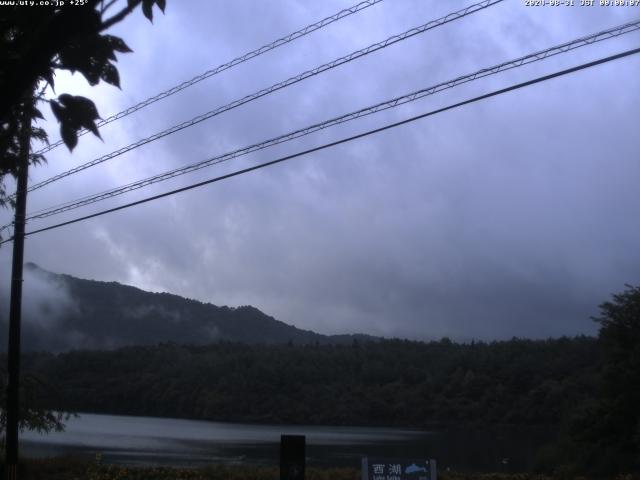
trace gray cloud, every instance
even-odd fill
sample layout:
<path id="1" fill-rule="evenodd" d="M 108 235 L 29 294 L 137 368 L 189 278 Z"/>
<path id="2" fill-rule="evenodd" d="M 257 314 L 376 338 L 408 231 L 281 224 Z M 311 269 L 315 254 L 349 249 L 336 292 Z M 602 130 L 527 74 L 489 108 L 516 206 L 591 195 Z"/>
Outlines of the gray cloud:
<path id="1" fill-rule="evenodd" d="M 633 214 L 640 197 L 637 187 L 639 142 L 633 121 L 640 106 L 640 91 L 635 76 L 640 60 L 631 58 L 479 103 L 363 140 L 212 186 L 30 238 L 26 256 L 49 269 L 94 279 L 113 280 L 230 306 L 252 304 L 283 321 L 324 333 L 363 332 L 390 336 L 476 338 L 541 337 L 596 332 L 589 316 L 597 313 L 597 305 L 628 283 L 640 284 L 640 230 Z M 631 20 L 636 10 L 621 8 L 527 8 L 519 1 L 510 1 L 299 84 L 126 155 L 30 196 L 32 210 L 104 189 L 211 156 L 493 64 Z M 213 2 L 170 3 L 166 15 L 150 25 L 138 15 L 117 29 L 136 52 L 120 59 L 123 90 L 86 87 L 80 79 L 60 78 L 59 92 L 72 90 L 95 98 L 102 113 L 111 113 L 268 41 L 347 6 L 351 2 Z M 49 166 L 33 172 L 33 180 L 41 179 L 341 55 L 464 6 L 465 2 L 402 1 L 383 3 L 290 45 L 218 76 L 104 129 L 105 144 L 85 136 L 72 156 L 61 150 L 49 154 Z M 412 104 L 126 196 L 131 200 L 322 143 L 637 45 L 636 33 L 457 88 Z M 8 272 L 9 249 L 0 249 L 0 262 Z M 123 197 L 104 206 L 125 202 Z"/>

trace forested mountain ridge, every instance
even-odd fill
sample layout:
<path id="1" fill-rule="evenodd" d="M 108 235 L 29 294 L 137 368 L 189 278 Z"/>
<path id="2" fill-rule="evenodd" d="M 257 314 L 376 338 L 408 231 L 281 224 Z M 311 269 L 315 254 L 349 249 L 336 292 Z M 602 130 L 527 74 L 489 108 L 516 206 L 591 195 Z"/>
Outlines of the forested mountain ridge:
<path id="1" fill-rule="evenodd" d="M 202 345 L 218 341 L 271 344 L 350 343 L 355 339 L 364 340 L 375 338 L 364 335 L 337 335 L 329 336 L 298 328 L 279 321 L 251 306 L 231 307 L 213 305 L 167 293 L 153 293 L 118 283 L 80 279 L 69 275 L 47 272 L 31 262 L 25 265 L 25 293 L 23 297 L 23 348 L 27 351 L 64 351 L 76 348 L 111 349 L 129 345 L 152 345 L 170 341 L 182 344 Z M 0 349 L 6 350 L 6 312 L 0 312 Z"/>

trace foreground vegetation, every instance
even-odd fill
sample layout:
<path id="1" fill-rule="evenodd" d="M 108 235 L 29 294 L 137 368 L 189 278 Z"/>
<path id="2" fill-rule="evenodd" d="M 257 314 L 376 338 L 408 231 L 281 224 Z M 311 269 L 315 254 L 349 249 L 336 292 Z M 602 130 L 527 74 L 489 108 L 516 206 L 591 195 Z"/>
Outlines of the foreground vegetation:
<path id="1" fill-rule="evenodd" d="M 213 466 L 198 468 L 177 468 L 161 467 L 147 468 L 106 465 L 97 465 L 87 461 L 69 458 L 56 458 L 58 459 L 31 460 L 25 466 L 23 478 L 27 480 L 177 480 L 274 480 L 280 479 L 278 468 L 258 467 L 239 467 Z M 470 474 L 450 472 L 438 472 L 438 478 L 442 480 L 564 480 L 568 478 L 587 478 L 585 477 L 550 476 L 531 474 Z M 306 480 L 361 480 L 361 473 L 357 469 L 323 469 L 309 468 L 306 473 Z M 640 479 L 631 475 L 619 475 L 608 477 L 617 480 L 636 480 Z"/>

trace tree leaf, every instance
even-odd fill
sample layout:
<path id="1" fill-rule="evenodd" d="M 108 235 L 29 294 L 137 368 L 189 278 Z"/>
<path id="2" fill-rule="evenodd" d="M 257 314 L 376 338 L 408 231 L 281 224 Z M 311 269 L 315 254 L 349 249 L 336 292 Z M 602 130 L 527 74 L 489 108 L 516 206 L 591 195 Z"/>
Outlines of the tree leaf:
<path id="1" fill-rule="evenodd" d="M 101 79 L 106 82 L 119 88 L 120 88 L 120 83 L 119 74 L 117 69 L 114 65 L 110 64 L 106 64 L 103 68 L 101 75 Z"/>
<path id="2" fill-rule="evenodd" d="M 30 154 L 29 158 L 30 164 L 35 165 L 46 163 L 46 158 L 41 154 L 37 154 L 33 153 L 35 154 Z"/>
<path id="3" fill-rule="evenodd" d="M 45 130 L 41 128 L 37 127 L 33 127 L 31 130 L 31 137 L 38 140 L 45 142 L 49 145 L 48 136 Z"/>
<path id="4" fill-rule="evenodd" d="M 55 100 L 51 100 L 50 105 L 51 105 L 51 109 L 58 122 L 62 122 L 62 119 L 64 115 L 64 110 L 62 106 Z"/>
<path id="5" fill-rule="evenodd" d="M 128 45 L 119 37 L 114 36 L 110 35 L 104 35 L 103 38 L 105 38 L 110 47 L 114 50 L 118 52 L 127 53 L 132 52 Z"/>
<path id="6" fill-rule="evenodd" d="M 101 71 L 99 67 L 93 63 L 91 63 L 89 68 L 85 70 L 80 71 L 86 79 L 91 86 L 97 85 L 100 80 L 100 75 Z"/>
<path id="7" fill-rule="evenodd" d="M 52 90 L 54 90 L 54 72 L 53 68 L 49 68 L 48 70 L 43 73 L 42 78 L 46 81 L 48 82 L 51 87 Z"/>
<path id="8" fill-rule="evenodd" d="M 88 39 L 83 45 L 78 44 L 78 42 L 72 42 L 60 51 L 59 58 L 60 68 L 63 69 L 70 70 L 72 73 L 81 69 L 86 62 L 86 60 L 91 54 L 91 50 L 86 46 L 90 43 L 94 42 Z"/>
<path id="9" fill-rule="evenodd" d="M 72 72 L 79 71 L 86 79 L 91 86 L 96 85 L 100 80 L 100 75 L 103 65 L 109 61 L 109 56 L 115 57 L 112 50 L 99 35 L 83 37 L 82 42 L 75 42 L 69 45 L 59 53 L 61 68 L 69 70 Z"/>
<path id="10" fill-rule="evenodd" d="M 166 0 L 156 0 L 156 3 L 163 13 L 165 12 L 166 4 Z"/>
<path id="11" fill-rule="evenodd" d="M 152 9 L 153 5 L 155 2 L 155 0 L 143 0 L 142 3 L 142 10 L 145 17 L 149 19 L 149 21 L 153 22 L 153 14 Z"/>
<path id="12" fill-rule="evenodd" d="M 61 125 L 61 136 L 64 142 L 71 151 L 77 145 L 77 131 L 84 127 L 93 133 L 99 138 L 101 138 L 95 120 L 100 118 L 94 103 L 90 99 L 80 96 L 75 96 L 68 94 L 61 94 L 57 101 L 51 100 L 52 109 Z"/>
<path id="13" fill-rule="evenodd" d="M 32 110 L 32 117 L 41 119 L 45 120 L 44 119 L 43 115 L 39 109 L 34 107 Z"/>
<path id="14" fill-rule="evenodd" d="M 65 93 L 58 96 L 58 100 L 62 106 L 63 105 L 66 108 L 73 104 L 73 96 Z"/>
<path id="15" fill-rule="evenodd" d="M 102 140 L 102 138 L 98 130 L 98 128 L 95 122 L 96 121 L 90 120 L 92 121 L 88 121 L 84 120 L 86 121 L 81 125 L 85 128 L 90 131 L 96 136 Z"/>
<path id="16" fill-rule="evenodd" d="M 92 120 L 100 118 L 96 107 L 93 101 L 85 97 L 66 94 L 63 94 L 58 97 L 60 101 L 68 110 L 69 114 L 77 118 L 87 118 Z"/>
<path id="17" fill-rule="evenodd" d="M 92 131 L 96 136 L 100 136 L 97 131 L 97 127 L 94 120 L 100 118 L 94 103 L 90 100 L 84 97 L 78 96 L 73 96 L 68 105 L 69 118 L 71 119 L 71 125 L 77 128 L 82 127 Z"/>
<path id="18" fill-rule="evenodd" d="M 63 141 L 70 151 L 74 151 L 73 150 L 77 144 L 78 140 L 76 130 L 66 123 L 62 123 L 60 133 L 61 131 L 61 136 Z"/>

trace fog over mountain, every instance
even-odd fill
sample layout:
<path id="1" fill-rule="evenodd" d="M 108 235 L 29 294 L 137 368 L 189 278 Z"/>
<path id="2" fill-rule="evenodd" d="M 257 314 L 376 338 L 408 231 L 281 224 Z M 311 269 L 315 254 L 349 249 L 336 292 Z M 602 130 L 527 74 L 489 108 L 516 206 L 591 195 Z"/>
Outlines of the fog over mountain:
<path id="1" fill-rule="evenodd" d="M 319 343 L 349 343 L 356 339 L 374 338 L 363 335 L 344 335 L 328 336 L 297 328 L 279 321 L 251 306 L 233 308 L 205 303 L 166 293 L 152 293 L 114 282 L 103 282 L 81 279 L 68 275 L 52 273 L 28 262 L 25 266 L 22 333 L 23 349 L 28 350 L 63 351 L 73 349 L 112 349 L 128 345 L 150 345 L 169 342 L 200 345 L 221 341 L 274 344 L 291 342 L 296 344 Z M 0 312 L 0 348 L 6 351 L 8 307 Z M 3 300 L 9 297 L 7 281 L 0 284 Z"/>

